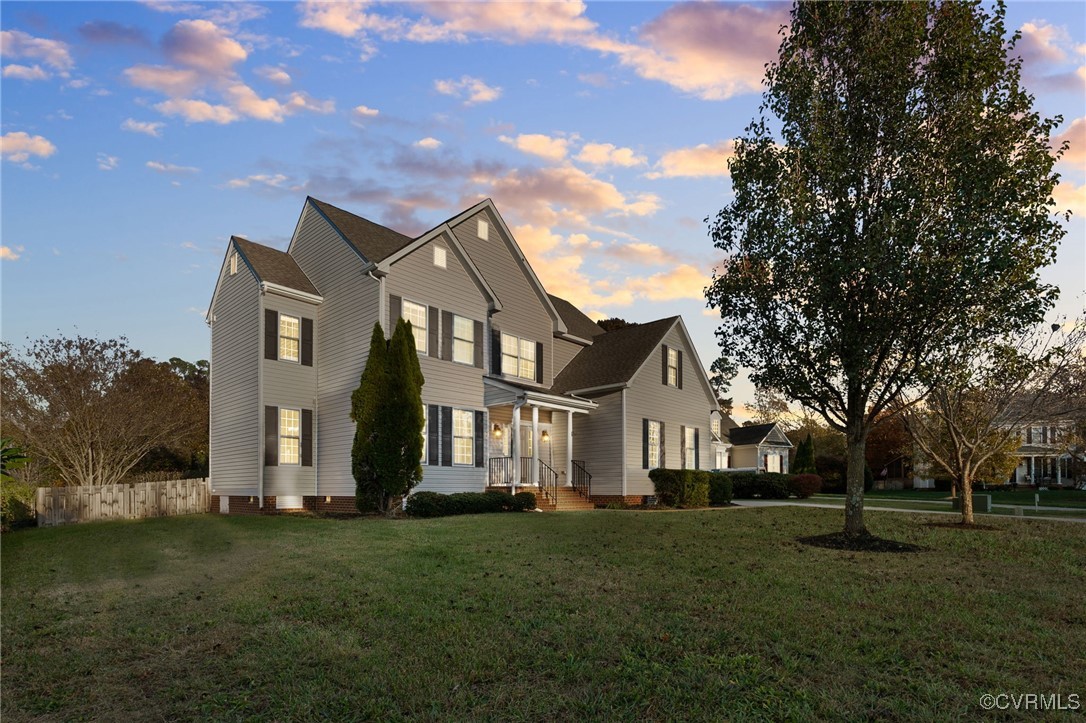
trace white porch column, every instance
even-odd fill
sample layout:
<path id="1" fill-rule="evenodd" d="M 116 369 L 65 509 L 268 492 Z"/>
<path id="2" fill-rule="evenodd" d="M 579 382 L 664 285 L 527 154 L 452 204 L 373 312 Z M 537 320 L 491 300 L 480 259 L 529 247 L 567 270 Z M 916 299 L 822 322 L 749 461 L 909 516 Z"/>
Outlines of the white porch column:
<path id="1" fill-rule="evenodd" d="M 520 432 L 520 407 L 514 404 L 512 415 L 512 425 L 510 443 L 510 452 L 512 459 L 512 467 L 511 492 L 515 494 L 517 484 L 519 483 L 520 467 L 520 444 L 519 440 Z"/>
<path id="2" fill-rule="evenodd" d="M 539 449 L 540 445 L 539 438 L 539 422 L 538 417 L 539 407 L 532 405 L 532 460 L 531 467 L 532 483 L 538 482 L 539 478 Z"/>
<path id="3" fill-rule="evenodd" d="M 572 437 L 573 417 L 574 415 L 572 411 L 567 410 L 566 414 L 567 418 L 566 441 L 566 458 L 565 462 L 566 482 L 567 487 L 573 487 L 572 479 L 573 473 L 572 456 Z"/>

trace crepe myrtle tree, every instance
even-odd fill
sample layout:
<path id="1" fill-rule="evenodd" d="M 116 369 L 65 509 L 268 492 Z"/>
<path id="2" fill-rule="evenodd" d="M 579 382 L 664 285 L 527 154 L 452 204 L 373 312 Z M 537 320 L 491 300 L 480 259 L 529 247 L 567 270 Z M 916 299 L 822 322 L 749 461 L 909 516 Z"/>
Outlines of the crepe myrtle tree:
<path id="1" fill-rule="evenodd" d="M 925 374 L 936 375 L 951 352 L 1040 322 L 1059 292 L 1039 280 L 1038 269 L 1052 263 L 1064 230 L 1053 212 L 1054 164 L 1067 147 L 1051 150 L 1050 134 L 1061 119 L 1042 119 L 1021 83 L 1021 59 L 1014 53 L 1018 35 L 1006 37 L 1003 3 L 989 10 L 977 2 L 878 3 L 799 3 L 794 6 L 775 62 L 768 65 L 760 114 L 737 141 L 729 166 L 735 199 L 710 222 L 713 243 L 727 254 L 705 294 L 724 322 L 717 332 L 722 352 L 713 369 L 732 376 L 742 364 L 756 386 L 776 390 L 814 411 L 847 437 L 846 535 L 863 536 L 863 479 L 865 442 L 876 418 Z"/>

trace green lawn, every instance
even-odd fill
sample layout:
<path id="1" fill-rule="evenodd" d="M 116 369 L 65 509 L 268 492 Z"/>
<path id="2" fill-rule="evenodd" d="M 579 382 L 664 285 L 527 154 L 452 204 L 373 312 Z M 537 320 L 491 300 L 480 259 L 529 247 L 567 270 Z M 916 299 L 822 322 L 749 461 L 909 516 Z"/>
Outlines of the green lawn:
<path id="1" fill-rule="evenodd" d="M 733 509 L 689 512 L 526 513 L 405 521 L 200 516 L 22 531 L 3 536 L 2 552 L 3 719 L 105 720 L 382 718 L 533 720 L 600 719 L 972 719 L 983 715 L 977 701 L 983 692 L 1086 693 L 1086 525 L 992 518 L 993 531 L 966 531 L 926 526 L 945 517 L 881 513 L 867 517 L 872 532 L 928 548 L 917 554 L 849 553 L 798 545 L 795 537 L 836 531 L 843 522 L 839 511 L 795 508 Z"/>
<path id="2" fill-rule="evenodd" d="M 911 510 L 925 512 L 953 512 L 949 498 L 938 498 L 883 497 L 866 494 L 864 504 L 866 509 L 876 509 Z M 1022 512 L 1024 517 L 1048 517 L 1078 519 L 1086 519 L 1086 507 L 1066 510 L 1062 509 L 1052 510 L 1042 507 L 1036 510 L 1030 505 L 1023 508 Z M 835 504 L 844 507 L 844 495 L 819 494 L 807 499 L 791 499 L 790 502 L 796 504 Z M 992 511 L 984 515 L 1017 516 L 1013 508 L 994 506 Z M 737 500 L 737 504 L 742 504 L 742 500 Z"/>
<path id="3" fill-rule="evenodd" d="M 974 490 L 974 494 L 991 494 L 993 504 L 1033 506 L 1035 494 L 1040 496 L 1039 506 L 1086 508 L 1086 491 L 1078 490 L 1055 490 L 1041 491 L 1033 490 L 1001 491 L 983 491 L 979 487 Z M 918 502 L 929 501 L 948 501 L 952 498 L 949 492 L 930 490 L 874 490 L 864 494 L 865 498 L 903 500 Z M 843 495 L 835 495 L 843 499 Z"/>

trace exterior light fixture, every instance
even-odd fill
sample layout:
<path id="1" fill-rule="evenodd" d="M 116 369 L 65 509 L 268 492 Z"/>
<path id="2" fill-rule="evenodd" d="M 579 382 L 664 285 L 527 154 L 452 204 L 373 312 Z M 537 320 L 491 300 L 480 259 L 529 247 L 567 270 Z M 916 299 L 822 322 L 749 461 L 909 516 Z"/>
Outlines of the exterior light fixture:
<path id="1" fill-rule="evenodd" d="M 502 436 L 502 429 L 499 424 L 493 424 L 493 437 L 500 439 Z"/>
<path id="2" fill-rule="evenodd" d="M 549 432 L 546 430 L 544 430 L 541 435 L 541 441 L 544 443 L 548 443 L 550 440 Z"/>

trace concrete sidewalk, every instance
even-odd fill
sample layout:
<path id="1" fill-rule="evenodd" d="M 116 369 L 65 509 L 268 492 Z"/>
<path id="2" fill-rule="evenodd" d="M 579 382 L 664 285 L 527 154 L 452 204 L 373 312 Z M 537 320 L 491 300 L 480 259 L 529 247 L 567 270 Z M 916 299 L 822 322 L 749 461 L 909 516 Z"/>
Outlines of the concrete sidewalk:
<path id="1" fill-rule="evenodd" d="M 732 501 L 736 506 L 753 508 L 760 507 L 789 506 L 844 510 L 844 504 L 811 503 L 794 500 L 771 500 L 751 499 L 751 500 Z M 976 516 L 993 517 L 1001 519 L 1032 520 L 1037 520 L 1080 523 L 1086 523 L 1086 511 L 1072 508 L 1068 511 L 1083 512 L 1083 518 L 1071 518 L 1040 516 L 994 515 L 983 513 L 975 513 Z M 875 506 L 865 506 L 863 511 L 885 511 L 935 515 L 951 515 L 960 517 L 961 513 L 956 511 L 921 510 Z M 1048 508 L 1054 511 L 1062 508 Z M 1003 507 L 1009 507 L 1013 509 L 1013 506 L 1000 505 Z"/>

